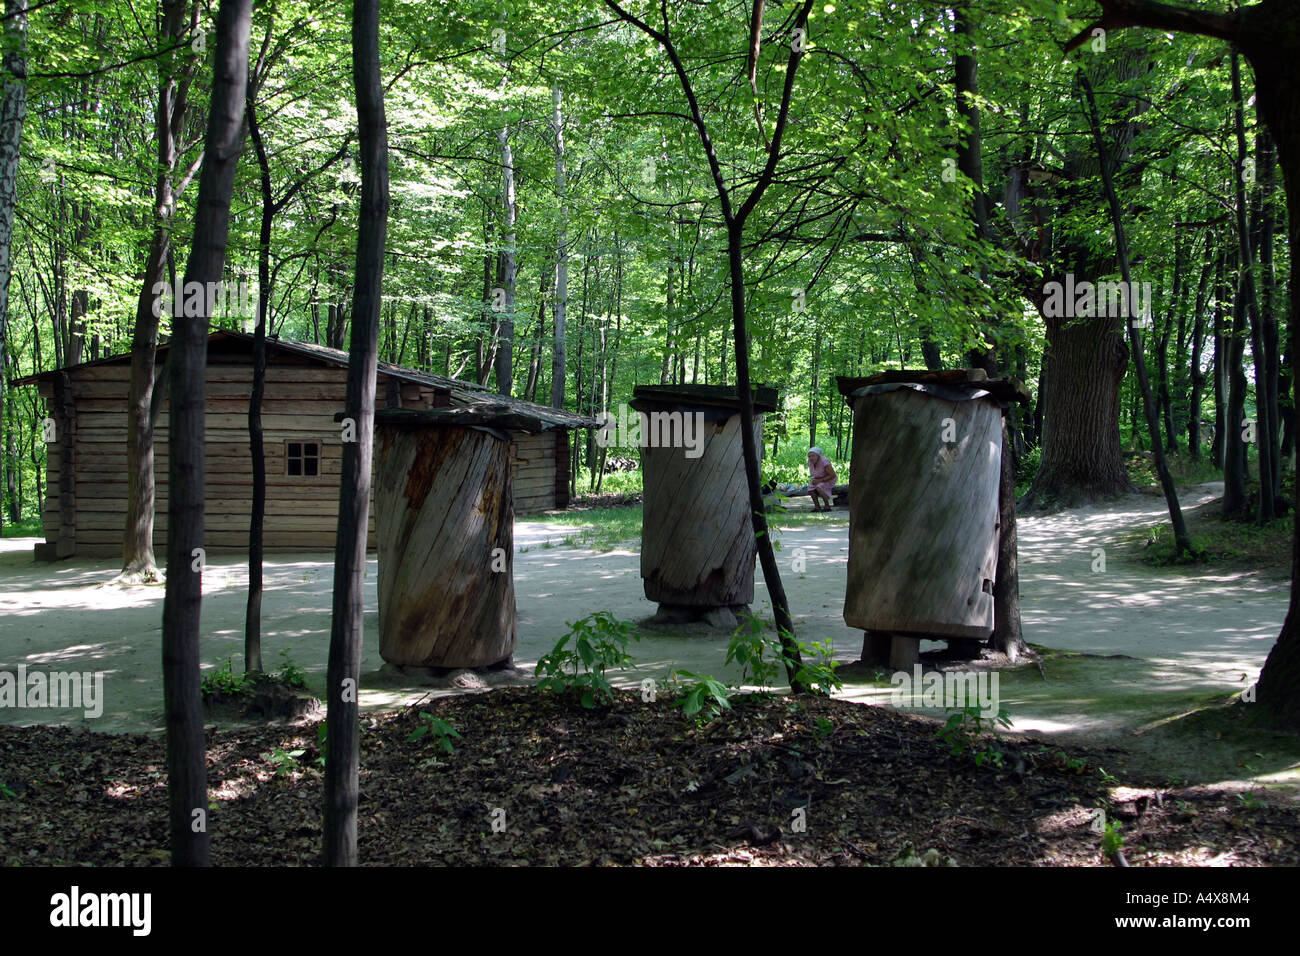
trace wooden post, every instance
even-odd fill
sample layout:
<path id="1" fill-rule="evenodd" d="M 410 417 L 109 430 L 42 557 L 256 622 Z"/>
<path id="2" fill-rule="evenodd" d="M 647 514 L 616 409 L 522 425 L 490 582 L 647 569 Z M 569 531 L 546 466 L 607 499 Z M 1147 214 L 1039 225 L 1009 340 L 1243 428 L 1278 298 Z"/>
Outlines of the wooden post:
<path id="1" fill-rule="evenodd" d="M 516 609 L 513 582 L 513 510 L 509 436 L 496 426 L 511 427 L 511 416 L 493 416 L 468 408 L 436 411 L 380 411 L 376 413 L 375 509 L 378 533 L 380 652 L 385 661 L 400 667 L 465 668 L 497 665 L 509 661 L 516 645 Z"/>
<path id="2" fill-rule="evenodd" d="M 1015 494 L 1015 473 L 1006 413 L 1003 418 L 1003 444 L 999 501 L 999 544 L 997 570 L 993 593 L 995 627 L 990 641 L 992 649 L 1004 655 L 1012 664 L 1028 651 L 1022 634 L 1018 570 L 1018 533 Z"/>
<path id="3" fill-rule="evenodd" d="M 641 414 L 638 423 L 644 484 L 641 570 L 646 598 L 660 604 L 657 620 L 673 623 L 700 620 L 724 630 L 735 629 L 737 612 L 745 611 L 753 600 L 756 551 L 742 454 L 740 414 L 734 386 L 644 386 L 636 388 L 632 408 Z M 762 413 L 775 410 L 775 390 L 756 388 L 755 442 L 762 447 Z"/>

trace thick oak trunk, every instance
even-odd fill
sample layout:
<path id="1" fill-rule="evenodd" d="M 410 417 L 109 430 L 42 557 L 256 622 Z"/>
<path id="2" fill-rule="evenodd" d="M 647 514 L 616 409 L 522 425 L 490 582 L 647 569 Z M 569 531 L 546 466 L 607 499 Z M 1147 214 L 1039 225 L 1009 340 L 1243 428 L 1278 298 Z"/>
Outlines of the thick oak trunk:
<path id="1" fill-rule="evenodd" d="M 1134 490 L 1124 466 L 1119 430 L 1121 386 L 1129 356 L 1121 322 L 1111 319 L 1068 319 L 1046 318 L 1047 340 L 1040 401 L 1044 407 L 1040 467 L 1021 507 L 1067 507 L 1086 501 L 1111 498 Z"/>

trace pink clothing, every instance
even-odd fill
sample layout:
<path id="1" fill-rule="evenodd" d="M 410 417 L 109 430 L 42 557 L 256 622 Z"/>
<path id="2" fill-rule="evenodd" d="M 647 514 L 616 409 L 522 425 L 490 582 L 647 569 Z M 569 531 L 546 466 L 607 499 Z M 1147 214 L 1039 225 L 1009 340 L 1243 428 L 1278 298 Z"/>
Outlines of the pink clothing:
<path id="1" fill-rule="evenodd" d="M 810 491 L 815 491 L 829 498 L 834 498 L 834 487 L 836 475 L 831 461 L 825 455 L 817 454 L 810 462 L 811 479 L 810 484 Z"/>

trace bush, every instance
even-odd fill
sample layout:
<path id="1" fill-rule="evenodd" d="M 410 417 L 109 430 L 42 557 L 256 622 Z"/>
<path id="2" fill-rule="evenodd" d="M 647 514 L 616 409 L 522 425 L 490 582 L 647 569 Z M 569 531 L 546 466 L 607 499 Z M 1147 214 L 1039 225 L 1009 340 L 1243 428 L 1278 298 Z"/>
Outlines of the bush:
<path id="1" fill-rule="evenodd" d="M 1018 499 L 1027 492 L 1037 473 L 1041 460 L 1041 446 L 1035 446 L 1028 449 L 1022 456 L 1016 473 L 1015 484 L 1015 495 Z"/>

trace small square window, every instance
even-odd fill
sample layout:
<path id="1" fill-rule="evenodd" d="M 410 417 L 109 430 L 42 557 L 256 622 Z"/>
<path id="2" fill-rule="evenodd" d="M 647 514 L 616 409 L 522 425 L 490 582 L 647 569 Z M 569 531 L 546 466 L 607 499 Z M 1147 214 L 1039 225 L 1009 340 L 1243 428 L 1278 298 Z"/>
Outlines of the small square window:
<path id="1" fill-rule="evenodd" d="M 317 477 L 320 473 L 320 444 L 316 442 L 301 442 L 291 441 L 286 443 L 286 472 L 288 476 Z"/>

